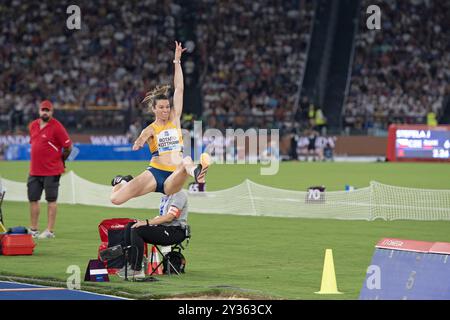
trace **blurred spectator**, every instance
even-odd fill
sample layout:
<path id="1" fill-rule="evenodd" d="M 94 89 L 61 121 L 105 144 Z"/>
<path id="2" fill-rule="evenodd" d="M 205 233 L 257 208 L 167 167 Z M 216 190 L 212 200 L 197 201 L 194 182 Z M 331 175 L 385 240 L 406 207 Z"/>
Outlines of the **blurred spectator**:
<path id="1" fill-rule="evenodd" d="M 323 149 L 323 153 L 324 161 L 334 161 L 334 153 L 335 143 L 335 139 L 331 137 L 329 137 L 326 139 L 326 143 Z"/>
<path id="2" fill-rule="evenodd" d="M 128 131 L 126 136 L 129 141 L 129 143 L 134 143 L 139 136 L 142 130 L 142 128 L 140 120 L 135 120 L 129 127 Z"/>
<path id="3" fill-rule="evenodd" d="M 317 148 L 317 139 L 319 135 L 319 133 L 312 129 L 306 131 L 308 141 L 306 162 L 307 160 L 308 162 L 308 156 L 312 154 L 313 160 L 314 161 L 316 161 L 316 156 L 318 156 L 320 161 L 321 160 L 322 154 L 322 150 L 321 148 Z"/>
<path id="4" fill-rule="evenodd" d="M 438 122 L 436 118 L 436 114 L 432 111 L 434 110 L 429 110 L 427 114 L 427 125 L 430 126 L 437 126 L 438 124 Z"/>
<path id="5" fill-rule="evenodd" d="M 183 113 L 181 121 L 182 122 L 181 127 L 186 130 L 188 130 L 190 131 L 194 129 L 194 122 L 196 119 L 195 115 L 191 113 Z"/>
<path id="6" fill-rule="evenodd" d="M 316 131 L 311 129 L 307 129 L 300 135 L 296 135 L 291 141 L 291 148 L 292 148 L 296 148 L 295 152 L 291 149 L 291 155 L 296 155 L 296 158 L 291 158 L 294 160 L 299 160 L 303 159 L 308 162 L 311 156 L 313 161 L 319 160 L 320 161 L 334 160 L 334 152 L 336 137 L 321 135 Z M 292 144 L 292 141 L 297 141 L 296 145 Z"/>
<path id="7" fill-rule="evenodd" d="M 291 160 L 298 160 L 298 154 L 297 150 L 298 142 L 298 136 L 293 132 L 290 137 L 290 150 L 289 155 Z"/>
<path id="8" fill-rule="evenodd" d="M 314 118 L 315 126 L 314 128 L 323 135 L 326 134 L 326 126 L 327 120 L 325 116 L 324 116 L 321 108 L 318 108 L 315 112 Z"/>
<path id="9" fill-rule="evenodd" d="M 308 109 L 308 120 L 310 128 L 315 126 L 315 111 L 316 109 L 313 103 L 310 103 Z"/>

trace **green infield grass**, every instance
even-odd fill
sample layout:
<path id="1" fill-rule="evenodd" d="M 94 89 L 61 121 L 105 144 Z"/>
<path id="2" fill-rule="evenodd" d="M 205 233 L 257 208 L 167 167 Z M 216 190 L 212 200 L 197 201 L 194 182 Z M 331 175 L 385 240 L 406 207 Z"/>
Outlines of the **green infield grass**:
<path id="1" fill-rule="evenodd" d="M 383 236 L 417 240 L 450 242 L 450 221 L 425 222 L 421 221 L 358 221 L 240 216 L 190 213 L 189 220 L 192 230 L 192 238 L 184 254 L 187 260 L 186 273 L 180 276 L 156 276 L 160 281 L 143 283 L 125 282 L 114 276 L 106 283 L 82 282 L 82 289 L 142 299 L 182 296 L 214 295 L 282 299 L 357 299 L 376 244 Z M 263 184 L 285 189 L 306 190 L 308 186 L 321 184 L 326 186 L 328 191 L 344 189 L 346 183 L 358 188 L 367 186 L 371 180 L 393 185 L 422 188 L 449 189 L 450 166 L 446 164 L 407 163 L 311 163 L 289 162 L 280 164 L 280 171 L 275 176 L 261 176 L 259 165 L 213 165 L 208 174 L 207 190 L 218 190 L 234 186 L 247 179 Z M 37 245 L 33 256 L 0 256 L 0 278 L 63 286 L 71 274 L 66 273 L 68 266 L 79 266 L 82 280 L 89 259 L 95 259 L 100 241 L 97 226 L 103 219 L 123 217 L 140 218 L 154 217 L 154 210 L 106 208 L 92 206 L 60 204 L 58 211 L 55 240 L 36 240 Z M 69 162 L 67 168 L 84 178 L 97 183 L 108 184 L 115 174 L 137 174 L 144 169 L 146 164 L 141 162 Z M 325 249 L 332 249 L 338 286 L 343 295 L 315 295 L 320 288 Z M 28 203 L 6 201 L 2 207 L 6 226 L 28 226 L 29 219 Z M 28 162 L 0 162 L 0 175 L 5 178 L 25 182 L 28 174 Z M 47 220 L 45 200 L 41 205 L 40 228 L 44 229 Z"/>

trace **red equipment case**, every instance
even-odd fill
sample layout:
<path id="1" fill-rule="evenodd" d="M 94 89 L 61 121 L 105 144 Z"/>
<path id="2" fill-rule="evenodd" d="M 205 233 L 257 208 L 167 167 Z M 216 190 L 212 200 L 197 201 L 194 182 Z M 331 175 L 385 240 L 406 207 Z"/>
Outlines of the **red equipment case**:
<path id="1" fill-rule="evenodd" d="M 1 242 L 2 254 L 6 256 L 15 255 L 32 255 L 35 247 L 35 244 L 32 238 L 32 234 L 7 234 L 2 237 Z"/>

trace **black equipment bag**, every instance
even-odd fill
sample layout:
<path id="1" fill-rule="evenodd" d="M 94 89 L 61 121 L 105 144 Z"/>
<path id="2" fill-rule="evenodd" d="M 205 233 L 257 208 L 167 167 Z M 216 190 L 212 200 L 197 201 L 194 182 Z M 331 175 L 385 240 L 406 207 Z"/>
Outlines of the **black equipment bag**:
<path id="1" fill-rule="evenodd" d="M 166 254 L 163 259 L 163 270 L 164 274 L 169 274 L 185 273 L 185 270 L 186 260 L 184 256 L 179 248 L 173 248 L 172 251 Z M 170 273 L 169 270 L 169 265 L 170 267 Z M 170 260 L 170 265 L 169 263 Z"/>
<path id="2" fill-rule="evenodd" d="M 108 233 L 108 248 L 115 246 L 120 245 L 123 247 L 125 244 L 125 230 L 121 229 L 117 230 L 109 230 Z M 107 263 L 108 268 L 113 268 L 118 269 L 122 268 L 125 264 L 125 256 L 123 255 L 116 258 L 109 260 Z"/>

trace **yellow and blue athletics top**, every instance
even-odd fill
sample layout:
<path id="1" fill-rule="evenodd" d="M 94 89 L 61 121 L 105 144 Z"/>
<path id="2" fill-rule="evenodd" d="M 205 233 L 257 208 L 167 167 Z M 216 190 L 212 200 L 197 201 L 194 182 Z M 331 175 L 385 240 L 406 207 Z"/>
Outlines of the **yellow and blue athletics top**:
<path id="1" fill-rule="evenodd" d="M 148 143 L 150 151 L 152 158 L 166 153 L 175 152 L 183 152 L 183 140 L 181 131 L 172 121 L 168 121 L 165 125 L 161 126 L 154 123 L 150 124 L 154 131 L 153 139 L 149 139 Z M 164 165 L 150 161 L 150 166 L 161 170 L 170 171 L 174 171 L 176 168 L 176 166 Z"/>

